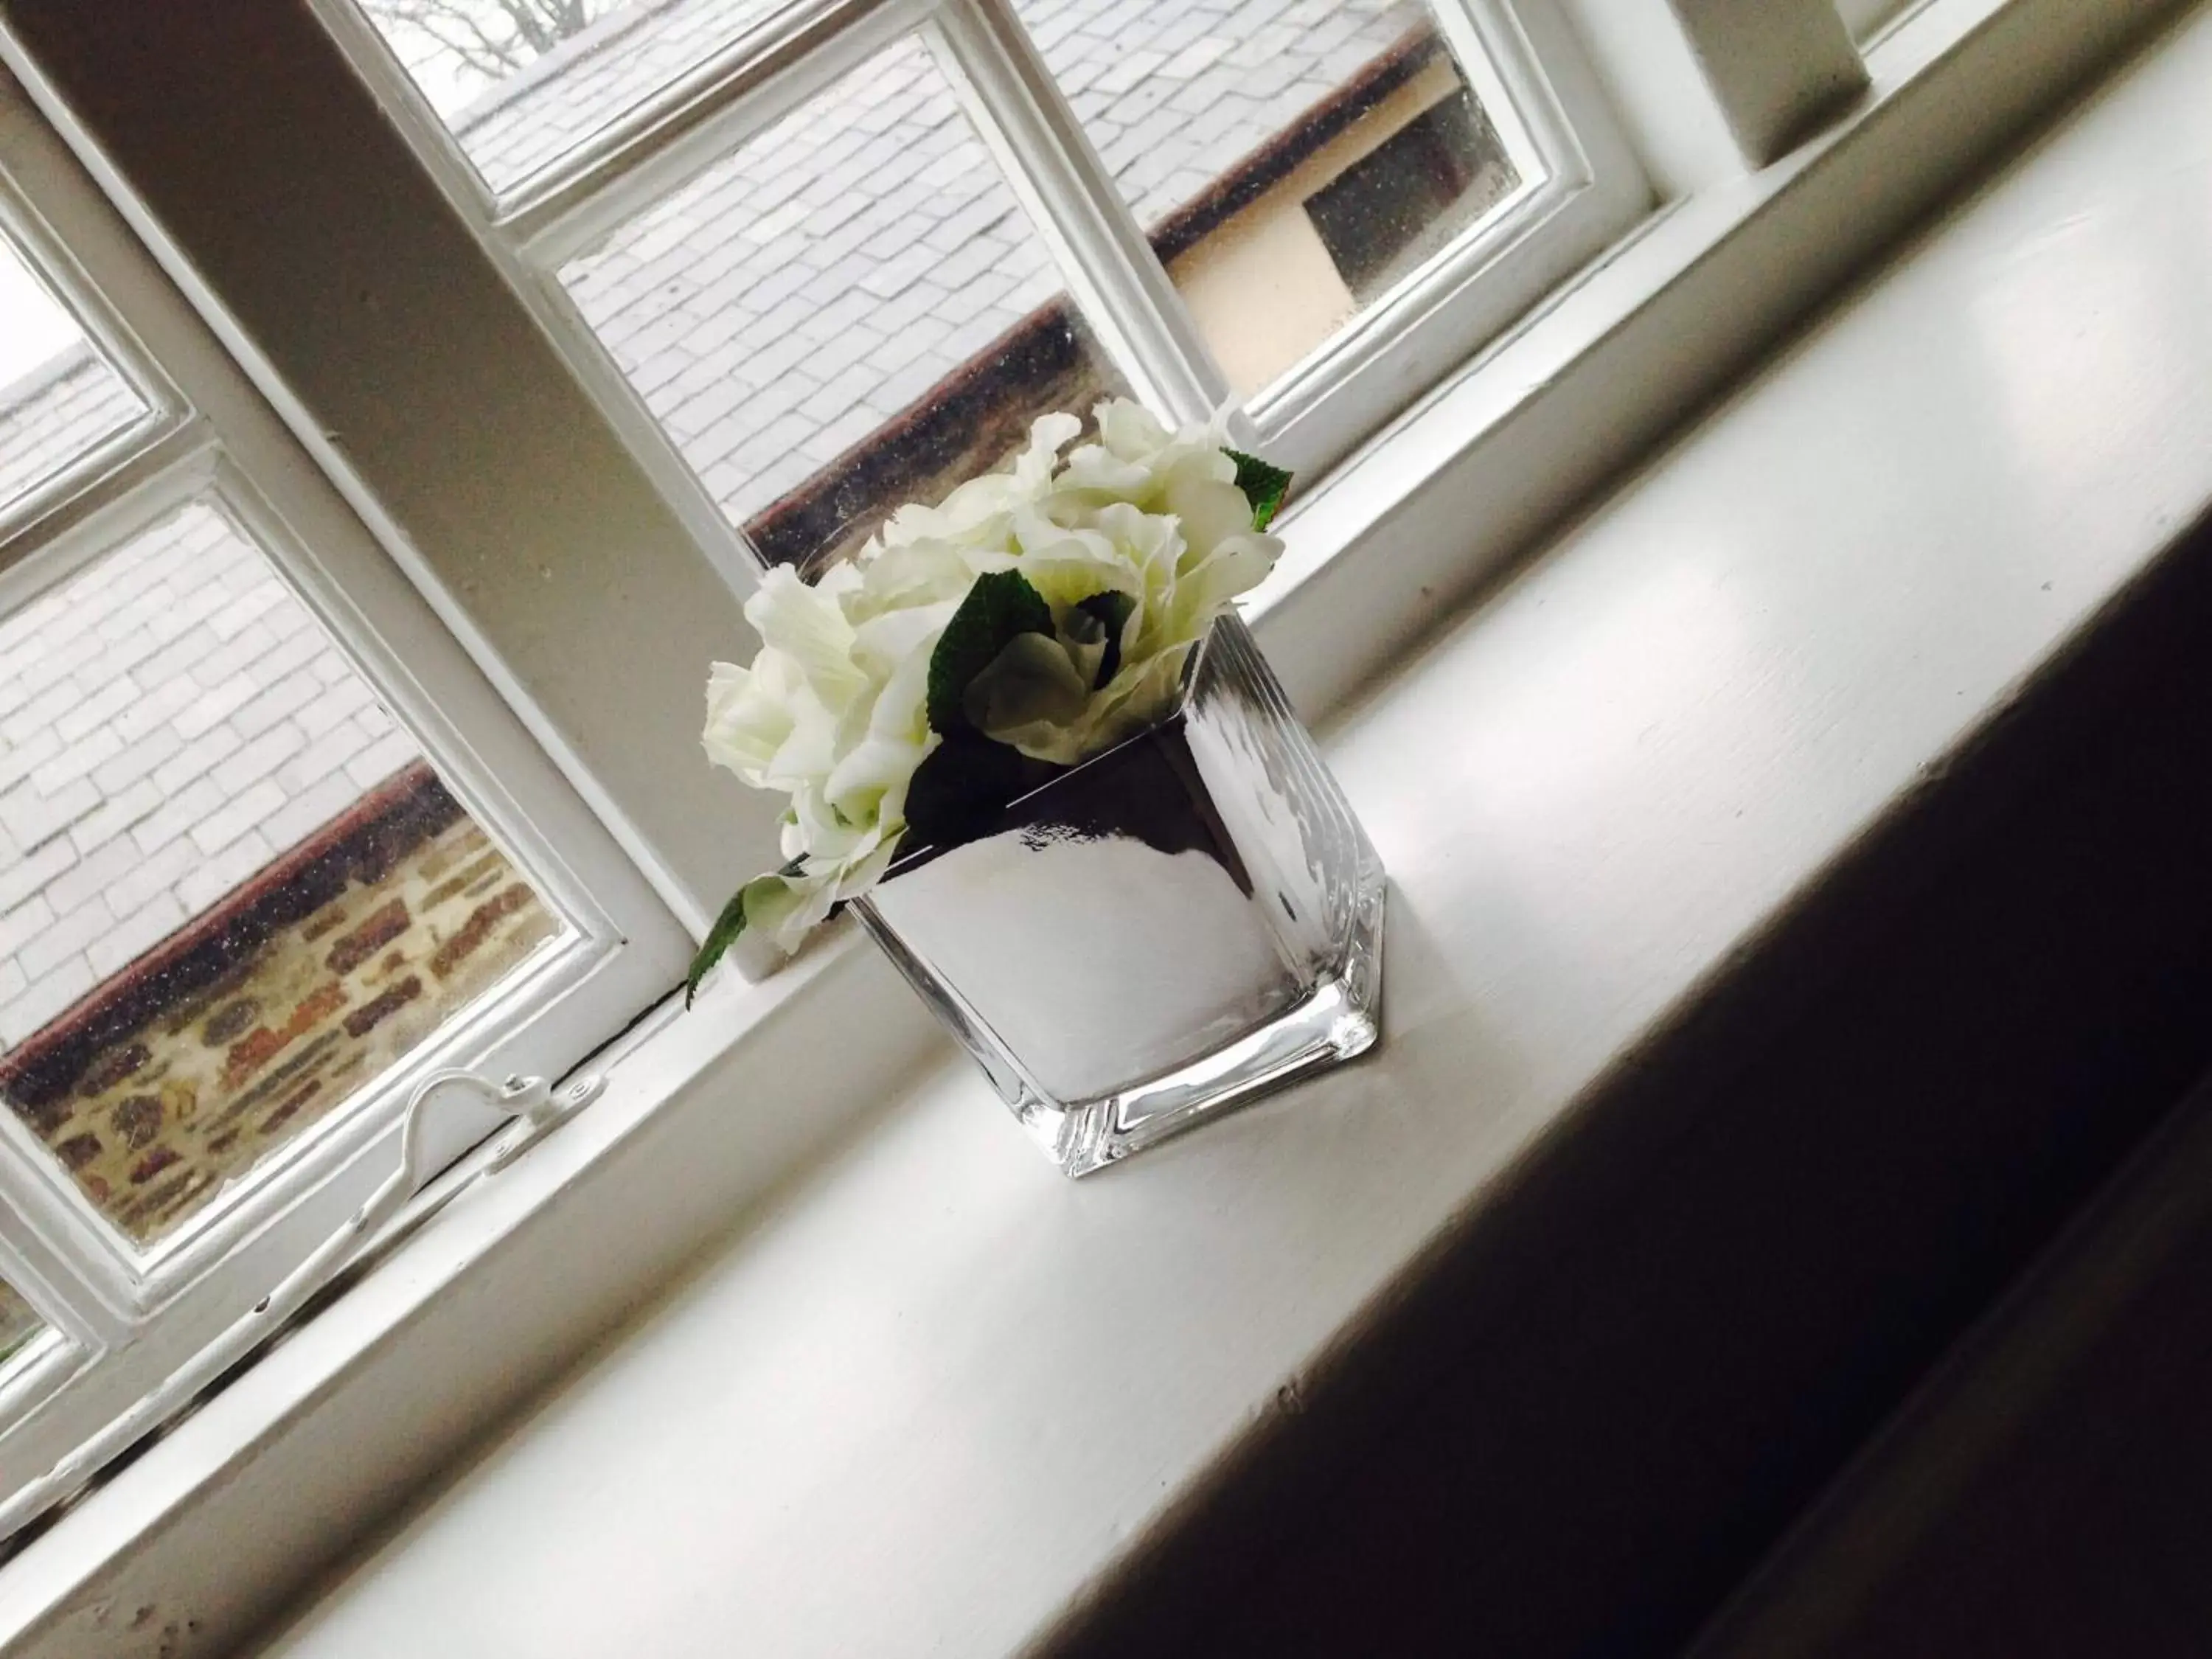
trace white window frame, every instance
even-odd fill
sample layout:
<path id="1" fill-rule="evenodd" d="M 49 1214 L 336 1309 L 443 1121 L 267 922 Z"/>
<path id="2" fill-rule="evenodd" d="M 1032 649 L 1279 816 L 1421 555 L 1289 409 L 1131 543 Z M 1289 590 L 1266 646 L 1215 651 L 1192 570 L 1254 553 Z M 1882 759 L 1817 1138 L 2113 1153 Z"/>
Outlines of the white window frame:
<path id="1" fill-rule="evenodd" d="M 0 1504 L 55 1467 L 251 1308 L 335 1231 L 392 1168 L 404 1099 L 428 1073 L 449 1066 L 560 1076 L 618 1031 L 680 977 L 690 939 L 489 684 L 167 280 L 10 76 L 0 70 L 0 224 L 106 359 L 145 401 L 149 412 L 39 484 L 0 520 L 0 615 L 15 611 L 194 501 L 214 504 L 256 545 L 431 758 L 453 796 L 507 850 L 568 930 L 333 1113 L 229 1185 L 174 1236 L 141 1249 L 100 1218 L 49 1152 L 13 1113 L 0 1109 L 0 1276 L 23 1295 L 49 1327 L 0 1376 Z M 436 1158 L 455 1158 L 504 1120 L 451 1112 L 437 1122 Z"/>
<path id="2" fill-rule="evenodd" d="M 1555 0 L 1425 0 L 1525 182 L 1255 398 L 1238 405 L 1169 276 L 1016 14 L 1012 0 L 807 0 L 769 15 L 725 47 L 502 193 L 486 184 L 377 30 L 350 0 L 310 0 L 311 6 L 401 127 L 562 352 L 726 577 L 749 592 L 758 562 L 570 300 L 557 275 L 562 264 L 902 37 L 925 40 L 1057 264 L 1071 296 L 1137 396 L 1176 422 L 1236 406 L 1240 437 L 1309 477 L 1333 465 L 1650 209 L 1652 192 Z"/>
<path id="3" fill-rule="evenodd" d="M 95 510 L 103 493 L 98 487 L 126 473 L 131 482 L 149 477 L 198 439 L 186 431 L 192 418 L 179 392 L 127 331 L 118 328 L 105 307 L 78 304 L 70 312 L 85 340 L 144 404 L 144 411 L 49 477 L 38 481 L 0 512 L 0 606 L 10 611 L 30 598 L 26 577 L 10 574 L 23 560 L 19 546 L 29 535 L 53 538 L 83 513 Z M 94 288 L 70 250 L 56 238 L 18 191 L 0 177 L 0 233 L 24 254 L 34 276 L 70 295 L 89 295 Z M 42 577 L 42 585 L 74 569 Z"/>

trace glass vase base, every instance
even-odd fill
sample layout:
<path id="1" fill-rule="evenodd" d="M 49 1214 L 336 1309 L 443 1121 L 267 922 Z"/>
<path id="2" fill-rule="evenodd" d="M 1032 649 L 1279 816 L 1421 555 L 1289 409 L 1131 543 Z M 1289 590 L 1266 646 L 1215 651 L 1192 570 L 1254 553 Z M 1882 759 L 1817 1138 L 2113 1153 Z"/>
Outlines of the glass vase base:
<path id="1" fill-rule="evenodd" d="M 1097 1100 L 1071 1104 L 1044 1100 L 1025 1088 L 1012 1105 L 1022 1123 L 1054 1162 L 1071 1178 L 1085 1176 L 1370 1049 L 1380 1037 L 1378 1012 L 1360 988 L 1376 984 L 1375 960 L 1379 958 L 1383 897 L 1379 869 L 1368 923 L 1354 949 L 1363 959 L 1350 976 L 1323 981 L 1296 1006 L 1245 1037 L 1174 1071 Z"/>

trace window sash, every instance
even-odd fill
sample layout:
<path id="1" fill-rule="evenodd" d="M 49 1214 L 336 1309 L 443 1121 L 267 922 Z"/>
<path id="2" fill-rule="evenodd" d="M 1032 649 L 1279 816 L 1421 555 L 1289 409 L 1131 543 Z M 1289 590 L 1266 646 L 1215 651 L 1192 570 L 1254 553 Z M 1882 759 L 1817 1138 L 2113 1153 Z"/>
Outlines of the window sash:
<path id="1" fill-rule="evenodd" d="M 4 175 L 0 175 L 0 234 L 24 252 L 36 272 L 56 290 L 95 351 L 142 401 L 145 410 L 0 510 L 0 582 L 16 564 L 77 517 L 96 510 L 107 495 L 143 478 L 196 440 L 185 433 L 193 418 L 180 393 L 130 331 L 100 301 L 81 264 Z M 0 609 L 15 608 L 4 588 L 0 588 Z M 21 118 L 12 109 L 0 108 L 0 122 Z"/>
<path id="2" fill-rule="evenodd" d="M 1920 0 L 1836 0 L 1836 7 L 1853 40 L 1863 46 L 1869 45 L 1916 7 Z"/>
<path id="3" fill-rule="evenodd" d="M 337 1227 L 393 1165 L 405 1094 L 429 1070 L 456 1064 L 559 1076 L 679 981 L 690 943 L 685 933 L 216 340 L 6 72 L 0 70 L 0 212 L 90 333 L 147 399 L 150 415 L 72 465 L 0 538 L 0 615 L 12 612 L 194 498 L 218 501 L 408 728 L 462 806 L 504 847 L 568 933 L 519 965 L 334 1114 L 266 1159 L 171 1239 L 137 1250 L 93 1213 L 66 1173 L 12 1111 L 0 1110 L 0 1274 L 29 1299 L 52 1332 L 10 1366 L 0 1386 L 0 1500 L 45 1473 L 239 1316 Z M 456 1158 L 501 1120 L 449 1116 L 435 1152 Z"/>
<path id="4" fill-rule="evenodd" d="M 772 814 L 686 761 L 696 665 L 742 635 L 736 608 L 756 579 L 750 558 L 711 499 L 594 343 L 563 338 L 556 297 L 496 221 L 501 210 L 365 16 L 341 0 L 313 0 L 298 15 L 252 7 L 180 15 L 149 0 L 125 0 L 128 29 L 37 0 L 0 0 L 0 15 L 17 33 L 0 48 L 299 436 L 696 935 L 734 883 L 773 852 Z M 363 349 L 362 331 L 343 307 L 295 327 L 224 224 L 251 202 L 258 246 L 280 242 L 331 292 L 382 288 L 408 313 L 388 325 L 438 343 L 419 362 L 392 362 L 385 398 L 422 409 L 425 428 L 451 434 L 480 387 L 507 401 L 523 386 L 576 435 L 558 478 L 538 454 L 519 457 L 509 477 L 471 479 L 486 520 L 544 548 L 550 562 L 590 560 L 611 538 L 637 574 L 617 610 L 588 612 L 533 580 L 512 592 L 478 531 L 438 511 L 454 487 L 452 443 L 398 458 L 332 441 L 362 420 L 364 398 L 328 368 Z M 1571 26 L 1558 0 L 1514 0 L 1510 9 L 1597 173 L 1626 156 L 1580 50 L 1583 9 Z M 1449 353 L 1439 343 L 1378 362 L 1359 382 L 1372 402 L 1284 429 L 1299 465 L 1396 413 Z M 1570 266 L 1607 238 L 1586 222 L 1573 238 L 1522 237 L 1498 254 L 1526 264 L 1548 239 L 1555 265 Z M 833 23 L 927 0 L 803 0 L 780 17 Z M 234 139 L 219 182 L 198 159 L 191 138 L 215 121 Z M 1089 200 L 1126 249 L 1141 245 L 1116 194 L 1098 186 Z M 290 69 L 286 86 L 256 90 L 243 61 L 276 52 Z M 765 24 L 699 73 L 726 76 L 768 37 Z M 590 506 L 551 518 L 537 503 L 582 487 Z M 155 87 L 125 118 L 100 88 Z M 189 58 L 205 71 L 188 82 L 162 66 Z M 1649 195 L 1637 187 L 1619 222 L 1632 221 Z M 1600 208 L 1604 191 L 1586 190 L 1571 211 Z M 400 155 L 416 162 L 414 178 L 392 178 Z M 590 166 L 589 145 L 562 165 Z"/>
<path id="5" fill-rule="evenodd" d="M 384 40 L 350 0 L 310 0 L 310 6 L 383 102 L 400 108 L 408 139 L 529 302 L 541 324 L 725 576 L 749 592 L 758 562 L 561 288 L 560 266 L 904 34 L 927 40 L 1055 259 L 1068 290 L 1138 395 L 1175 421 L 1200 420 L 1233 402 L 1227 381 L 1126 200 L 1008 0 L 812 0 L 780 10 L 501 196 L 486 185 Z M 1524 179 L 1517 191 L 1234 416 L 1235 434 L 1309 476 L 1339 459 L 1649 209 L 1651 191 L 1554 0 L 1435 0 L 1430 10 Z"/>

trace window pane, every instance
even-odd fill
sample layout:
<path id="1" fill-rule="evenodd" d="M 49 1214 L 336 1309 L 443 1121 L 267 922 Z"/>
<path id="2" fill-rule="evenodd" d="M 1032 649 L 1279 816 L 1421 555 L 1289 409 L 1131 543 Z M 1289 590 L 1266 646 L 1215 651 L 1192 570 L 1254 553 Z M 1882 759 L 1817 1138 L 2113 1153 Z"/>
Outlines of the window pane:
<path id="1" fill-rule="evenodd" d="M 167 1235 L 240 1175 L 319 1122 L 562 928 L 530 886 L 465 813 L 262 553 L 216 504 L 186 506 L 0 624 L 0 1096 L 51 1149 L 106 1219 L 141 1243 Z"/>
<path id="2" fill-rule="evenodd" d="M 1249 395 L 1269 385 L 1511 191 L 1521 179 L 1426 7 L 1407 0 L 1017 0 L 1017 7 L 1237 391 Z"/>
<path id="3" fill-rule="evenodd" d="M 77 323 L 35 277 L 12 245 L 0 238 L 0 511 L 56 475 L 105 439 L 146 413 L 143 401 L 90 344 Z"/>
<path id="4" fill-rule="evenodd" d="M 0 1280 L 0 1369 L 4 1369 L 9 1361 L 29 1346 L 33 1340 L 46 1328 L 43 1321 L 15 1290 L 4 1280 Z"/>
<path id="5" fill-rule="evenodd" d="M 485 179 L 496 190 L 508 189 L 580 143 L 776 10 L 782 0 L 643 0 L 630 5 L 617 0 L 361 0 L 362 5 Z"/>
<path id="6" fill-rule="evenodd" d="M 1103 394 L 1125 389 L 1066 295 L 1047 252 L 925 49 L 910 40 L 885 52 L 568 264 L 561 276 L 581 310 L 729 516 L 773 562 L 805 562 L 850 545 L 907 500 L 933 500 L 1018 449 L 1034 416 L 1056 407 L 1086 410 Z"/>

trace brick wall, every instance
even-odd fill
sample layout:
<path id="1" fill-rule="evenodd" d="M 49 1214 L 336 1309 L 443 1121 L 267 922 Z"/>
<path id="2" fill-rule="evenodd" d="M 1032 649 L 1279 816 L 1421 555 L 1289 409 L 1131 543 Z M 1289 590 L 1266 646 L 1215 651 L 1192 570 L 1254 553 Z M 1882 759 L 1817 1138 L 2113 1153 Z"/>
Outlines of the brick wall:
<path id="1" fill-rule="evenodd" d="M 108 981 L 92 1000 L 0 1060 L 0 1098 L 47 1146 L 92 1204 L 126 1234 L 145 1243 L 181 1224 L 237 1179 L 313 1127 L 560 931 L 559 921 L 430 772 L 418 762 L 126 972 Z"/>

